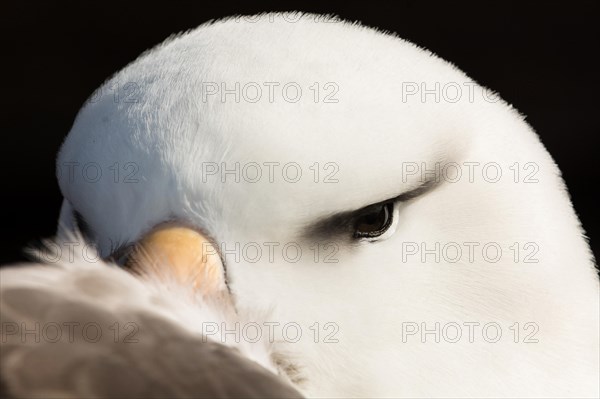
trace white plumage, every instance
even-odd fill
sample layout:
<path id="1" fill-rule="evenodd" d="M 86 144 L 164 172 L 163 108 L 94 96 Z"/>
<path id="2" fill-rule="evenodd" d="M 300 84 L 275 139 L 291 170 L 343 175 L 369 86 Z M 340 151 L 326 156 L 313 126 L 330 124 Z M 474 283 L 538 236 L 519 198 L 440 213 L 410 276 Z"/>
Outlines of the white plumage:
<path id="1" fill-rule="evenodd" d="M 297 343 L 281 342 L 272 351 L 288 365 L 280 369 L 306 396 L 331 397 L 566 397 L 598 396 L 598 341 L 599 287 L 593 259 L 555 163 L 520 114 L 488 93 L 450 64 L 406 41 L 362 26 L 312 15 L 266 14 L 253 19 L 234 18 L 207 24 L 170 40 L 147 53 L 110 79 L 81 111 L 58 156 L 59 184 L 64 195 L 60 236 L 74 228 L 75 210 L 85 221 L 102 256 L 108 257 L 118 244 L 134 243 L 165 221 L 179 221 L 207 233 L 220 246 L 229 286 L 240 313 L 269 311 L 269 321 L 298 323 L 306 334 Z M 347 213 L 410 192 L 426 183 L 429 189 L 400 199 L 394 206 L 394 223 L 384 236 L 370 240 L 359 239 L 326 221 L 345 220 Z M 480 338 L 436 342 L 405 334 L 408 327 L 473 323 L 498 323 L 506 337 L 494 344 Z M 294 184 L 277 174 L 254 181 L 207 174 L 206 166 L 232 169 L 255 163 L 263 166 L 269 162 L 298 164 L 304 175 Z M 110 175 L 94 181 L 65 173 L 65 165 L 133 166 L 135 182 L 127 183 Z M 235 251 L 247 244 L 296 243 L 305 255 L 292 263 L 277 251 L 271 260 L 265 253 L 255 262 Z M 472 259 L 465 254 L 454 262 L 448 256 L 406 255 L 424 243 L 427 250 L 455 243 L 465 251 L 475 247 Z M 309 332 L 314 323 L 335 324 L 337 344 L 315 339 Z M 537 326 L 536 343 L 513 342 L 514 323 L 523 335 L 526 322 Z M 333 244 L 336 262 L 315 261 L 311 247 Z M 487 242 L 503 248 L 503 255 L 493 263 L 480 252 Z M 501 179 L 483 178 L 482 169 L 491 162 L 499 166 Z M 131 97 L 117 101 L 108 88 L 129 85 Z M 441 174 L 449 164 L 461 166 L 463 174 L 458 180 Z M 337 182 L 324 184 L 324 165 L 330 163 Z M 521 261 L 535 249 L 534 264 Z M 458 87 L 463 89 L 458 98 L 447 90 Z M 262 87 L 262 96 L 256 101 L 255 87 Z M 315 161 L 322 175 L 314 179 Z M 535 181 L 524 182 L 533 169 Z M 472 179 L 465 173 L 475 167 Z"/>

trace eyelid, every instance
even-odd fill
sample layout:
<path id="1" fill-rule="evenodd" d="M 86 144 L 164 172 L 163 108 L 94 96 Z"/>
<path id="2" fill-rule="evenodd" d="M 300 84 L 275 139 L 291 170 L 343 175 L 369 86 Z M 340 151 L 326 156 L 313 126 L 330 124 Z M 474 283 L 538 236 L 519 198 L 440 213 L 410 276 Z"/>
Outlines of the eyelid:
<path id="1" fill-rule="evenodd" d="M 357 219 L 362 216 L 373 207 L 376 207 L 388 202 L 396 203 L 409 201 L 424 194 L 437 186 L 439 183 L 432 179 L 425 182 L 417 187 L 410 190 L 399 195 L 364 207 L 356 210 L 340 212 L 326 217 L 307 227 L 302 234 L 305 239 L 310 241 L 319 240 L 330 240 L 333 236 L 342 237 L 346 237 L 345 239 L 353 241 L 354 225 Z M 393 207 L 397 210 L 397 205 Z"/>
<path id="2" fill-rule="evenodd" d="M 395 200 L 394 199 L 390 199 L 381 202 L 369 205 L 354 212 L 357 217 L 361 217 L 368 214 L 376 211 L 381 207 L 391 202 L 395 202 Z"/>
<path id="3" fill-rule="evenodd" d="M 396 197 L 392 199 L 395 202 L 405 202 L 420 196 L 424 194 L 437 186 L 439 182 L 435 180 L 431 179 L 424 182 L 420 185 L 413 189 L 407 192 L 405 192 Z"/>
<path id="4" fill-rule="evenodd" d="M 390 198 L 379 202 L 374 204 L 368 205 L 365 207 L 352 212 L 356 214 L 358 218 L 359 217 L 370 212 L 374 209 L 382 205 L 392 202 L 395 204 L 399 202 L 405 202 L 415 198 L 419 196 L 432 189 L 435 185 L 435 181 L 429 180 L 415 188 L 409 191 L 403 193 L 395 197 Z"/>

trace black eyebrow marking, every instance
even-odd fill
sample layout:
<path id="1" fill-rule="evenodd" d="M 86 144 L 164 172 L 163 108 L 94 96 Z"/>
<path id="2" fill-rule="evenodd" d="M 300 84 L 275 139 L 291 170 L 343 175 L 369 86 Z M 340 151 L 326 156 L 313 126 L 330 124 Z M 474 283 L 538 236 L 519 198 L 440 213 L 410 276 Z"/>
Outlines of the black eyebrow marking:
<path id="1" fill-rule="evenodd" d="M 399 195 L 355 210 L 339 212 L 321 219 L 305 228 L 302 235 L 305 239 L 319 240 L 328 239 L 338 239 L 345 237 L 345 241 L 351 241 L 353 236 L 355 223 L 360 217 L 373 211 L 382 205 L 389 202 L 406 202 L 422 195 L 431 190 L 438 185 L 439 181 L 432 179 L 411 190 L 403 193 Z"/>

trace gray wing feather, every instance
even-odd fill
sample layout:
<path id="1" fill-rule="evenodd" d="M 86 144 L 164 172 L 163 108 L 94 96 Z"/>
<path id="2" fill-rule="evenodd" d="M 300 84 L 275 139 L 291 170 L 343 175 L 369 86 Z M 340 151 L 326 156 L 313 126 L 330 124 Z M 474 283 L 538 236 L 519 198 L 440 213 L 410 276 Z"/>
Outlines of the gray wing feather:
<path id="1" fill-rule="evenodd" d="M 47 266 L 38 266 L 46 270 L 36 279 L 36 268 L 12 269 L 0 268 L 0 323 L 2 330 L 0 345 L 0 387 L 16 398 L 252 398 L 301 398 L 300 393 L 279 377 L 253 361 L 244 357 L 234 348 L 205 340 L 160 315 L 134 308 L 110 309 L 100 305 L 102 298 L 97 301 L 81 300 L 70 285 L 60 286 L 61 277 L 49 279 Z M 2 278 L 8 277 L 10 273 L 23 273 L 21 283 L 2 284 Z M 109 284 L 98 280 L 96 287 Z M 57 268 L 55 274 L 67 273 Z M 111 296 L 120 295 L 113 290 Z"/>

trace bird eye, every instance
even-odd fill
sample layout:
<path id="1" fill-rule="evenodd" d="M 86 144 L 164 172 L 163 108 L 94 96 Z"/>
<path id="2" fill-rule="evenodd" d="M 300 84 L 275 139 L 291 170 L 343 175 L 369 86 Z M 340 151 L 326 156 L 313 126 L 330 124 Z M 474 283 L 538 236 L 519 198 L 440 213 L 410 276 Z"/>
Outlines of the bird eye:
<path id="1" fill-rule="evenodd" d="M 394 203 L 392 202 L 385 203 L 376 205 L 358 218 L 355 223 L 354 228 L 354 238 L 376 238 L 382 236 L 390 227 L 392 225 L 394 213 Z"/>

